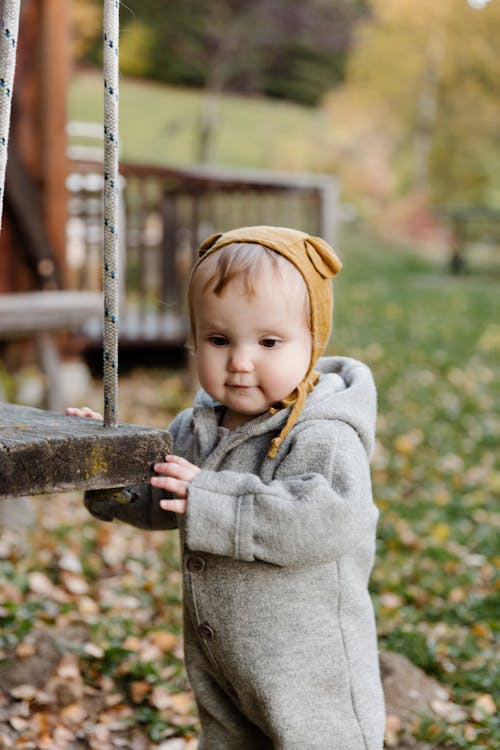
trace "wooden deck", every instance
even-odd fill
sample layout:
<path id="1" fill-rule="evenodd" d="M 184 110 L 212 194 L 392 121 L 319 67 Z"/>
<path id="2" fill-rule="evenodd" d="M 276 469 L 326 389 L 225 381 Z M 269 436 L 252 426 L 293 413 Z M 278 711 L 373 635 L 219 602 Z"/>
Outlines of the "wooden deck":
<path id="1" fill-rule="evenodd" d="M 180 346 L 186 342 L 189 331 L 188 321 L 185 315 L 170 313 L 163 313 L 158 310 L 142 310 L 136 307 L 129 306 L 119 317 L 119 333 L 120 347 L 144 347 L 165 344 L 173 346 Z M 81 328 L 81 334 L 86 338 L 88 342 L 100 347 L 102 343 L 103 330 L 101 322 L 95 319 L 89 319 Z"/>
<path id="2" fill-rule="evenodd" d="M 154 347 L 183 345 L 188 337 L 186 298 L 187 279 L 200 242 L 215 231 L 225 231 L 236 226 L 259 224 L 297 227 L 334 243 L 338 219 L 338 186 L 334 177 L 317 174 L 279 173 L 260 170 L 238 170 L 201 166 L 179 169 L 122 163 L 120 170 L 122 179 L 121 204 L 123 229 L 121 235 L 120 348 L 148 346 Z M 102 163 L 79 160 L 73 161 L 67 183 L 69 196 L 69 217 L 67 235 L 68 278 L 73 289 L 100 291 L 102 272 Z M 83 327 L 90 346 L 97 347 L 102 340 L 102 325 L 93 319 Z"/>

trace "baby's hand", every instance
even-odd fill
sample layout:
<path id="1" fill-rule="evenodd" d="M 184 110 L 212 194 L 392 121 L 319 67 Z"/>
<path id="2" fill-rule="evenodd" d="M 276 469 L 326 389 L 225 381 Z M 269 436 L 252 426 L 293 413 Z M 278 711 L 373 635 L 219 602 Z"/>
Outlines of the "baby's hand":
<path id="1" fill-rule="evenodd" d="M 174 500 L 170 499 L 164 499 L 160 501 L 160 506 L 165 510 L 171 511 L 182 514 L 186 513 L 189 484 L 200 470 L 200 469 L 183 458 L 173 455 L 166 455 L 164 463 L 158 463 L 153 466 L 154 470 L 163 476 L 156 476 L 151 479 L 151 485 L 171 492 L 181 499 Z"/>
<path id="2" fill-rule="evenodd" d="M 102 415 L 85 406 L 86 407 L 69 407 L 65 409 L 66 415 L 84 417 L 90 418 L 98 420 L 103 420 Z"/>

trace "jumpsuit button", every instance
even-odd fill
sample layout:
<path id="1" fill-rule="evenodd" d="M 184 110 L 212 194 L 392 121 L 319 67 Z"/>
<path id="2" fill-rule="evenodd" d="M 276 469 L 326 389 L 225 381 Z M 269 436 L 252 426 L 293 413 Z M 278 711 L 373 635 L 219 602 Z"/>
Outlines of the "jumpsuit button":
<path id="1" fill-rule="evenodd" d="M 203 623 L 199 626 L 198 630 L 201 637 L 206 640 L 212 640 L 215 636 L 215 632 L 213 628 L 207 623 Z"/>
<path id="2" fill-rule="evenodd" d="M 206 563 L 203 557 L 193 555 L 188 557 L 186 565 L 189 572 L 194 573 L 199 573 L 205 571 Z"/>

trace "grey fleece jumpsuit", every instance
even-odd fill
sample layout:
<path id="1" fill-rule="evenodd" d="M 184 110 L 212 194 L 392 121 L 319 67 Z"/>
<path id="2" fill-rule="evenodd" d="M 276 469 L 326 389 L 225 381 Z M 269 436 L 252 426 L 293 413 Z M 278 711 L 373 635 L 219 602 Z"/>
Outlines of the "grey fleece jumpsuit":
<path id="1" fill-rule="evenodd" d="M 174 452 L 202 468 L 190 485 L 186 517 L 179 517 L 183 553 L 186 665 L 197 701 L 202 728 L 199 750 L 381 750 L 383 746 L 384 712 L 373 612 L 367 588 L 374 557 L 377 511 L 372 499 L 369 462 L 374 440 L 376 396 L 371 373 L 365 365 L 349 358 L 331 357 L 317 363 L 322 378 L 308 397 L 301 415 L 274 459 L 267 457 L 270 441 L 286 421 L 288 410 L 259 417 L 231 432 L 219 428 L 220 408 L 203 390 L 196 397 L 193 408 L 180 413 L 170 427 L 174 437 Z M 142 508 L 140 522 L 122 514 L 122 520 L 155 528 L 172 527 L 172 515 L 158 508 L 159 491 L 135 487 L 137 508 Z"/>

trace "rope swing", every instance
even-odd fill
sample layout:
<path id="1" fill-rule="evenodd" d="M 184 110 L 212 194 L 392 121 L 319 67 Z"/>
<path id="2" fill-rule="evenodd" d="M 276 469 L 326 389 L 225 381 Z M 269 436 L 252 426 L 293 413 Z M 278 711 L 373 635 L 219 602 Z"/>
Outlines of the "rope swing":
<path id="1" fill-rule="evenodd" d="M 118 322 L 119 300 L 118 270 L 119 238 L 119 203 L 120 199 L 119 168 L 119 112 L 118 108 L 119 80 L 119 0 L 105 0 L 103 18 L 104 123 L 104 221 L 103 280 L 104 302 L 103 345 L 104 427 L 116 427 L 118 418 Z M 2 224 L 3 204 L 13 87 L 20 13 L 20 0 L 4 0 L 1 23 L 0 56 L 0 231 Z"/>
<path id="2" fill-rule="evenodd" d="M 99 489 L 148 482 L 151 476 L 153 463 L 162 460 L 172 447 L 172 438 L 167 431 L 136 425 L 117 424 L 118 379 L 118 275 L 120 192 L 118 152 L 119 14 L 119 0 L 104 0 L 103 26 L 104 70 L 104 165 L 103 198 L 103 274 L 104 300 L 103 353 L 104 425 L 91 419 L 78 418 L 15 404 L 0 404 L 0 499 L 17 496 L 54 493 L 77 489 Z M 7 151 L 20 7 L 20 0 L 4 0 L 1 22 L 0 59 L 0 229 L 4 191 Z M 80 293 L 59 291 L 53 295 Z"/>
<path id="3" fill-rule="evenodd" d="M 0 232 L 2 225 L 4 190 L 7 160 L 13 85 L 16 60 L 17 44 L 20 10 L 20 0 L 3 0 L 3 13 L 0 24 Z"/>
<path id="4" fill-rule="evenodd" d="M 118 406 L 118 331 L 119 297 L 118 274 L 119 232 L 119 151 L 118 147 L 119 121 L 119 0 L 105 0 L 104 7 L 103 30 L 104 111 L 104 256 L 103 271 L 104 305 L 103 364 L 104 398 L 104 426 L 116 427 Z"/>

